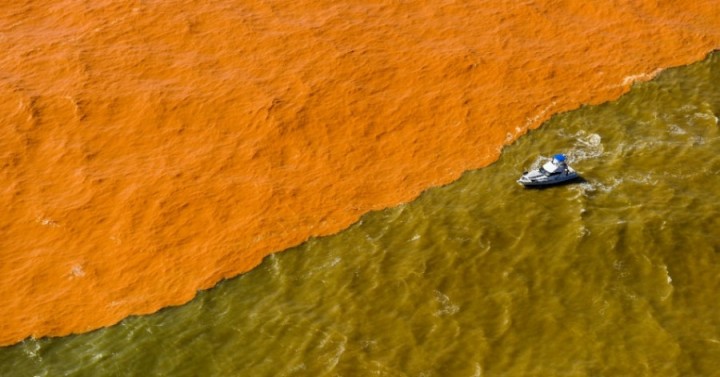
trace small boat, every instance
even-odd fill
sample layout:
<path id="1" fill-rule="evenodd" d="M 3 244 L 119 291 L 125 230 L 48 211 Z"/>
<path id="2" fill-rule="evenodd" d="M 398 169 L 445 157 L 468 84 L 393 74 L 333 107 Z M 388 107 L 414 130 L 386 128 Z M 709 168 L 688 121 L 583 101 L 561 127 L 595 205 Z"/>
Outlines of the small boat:
<path id="1" fill-rule="evenodd" d="M 555 154 L 552 159 L 544 164 L 539 168 L 525 173 L 516 181 L 526 187 L 548 186 L 570 181 L 579 177 L 576 171 L 567 165 L 565 155 L 561 154 Z"/>

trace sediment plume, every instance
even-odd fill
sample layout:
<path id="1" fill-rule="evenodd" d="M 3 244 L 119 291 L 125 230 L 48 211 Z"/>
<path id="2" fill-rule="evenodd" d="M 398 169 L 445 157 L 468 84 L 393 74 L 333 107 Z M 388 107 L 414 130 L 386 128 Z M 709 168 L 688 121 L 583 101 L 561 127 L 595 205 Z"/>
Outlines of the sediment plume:
<path id="1" fill-rule="evenodd" d="M 0 60 L 0 202 L 5 213 L 0 219 L 0 345 L 10 345 L 27 337 L 60 336 L 111 325 L 130 315 L 146 314 L 191 300 L 198 291 L 258 266 L 263 257 L 313 238 L 345 229 L 366 212 L 410 201 L 427 188 L 452 182 L 464 171 L 486 166 L 498 158 L 501 148 L 556 113 L 617 98 L 636 80 L 647 80 L 662 69 L 698 61 L 720 45 L 720 16 L 716 1 L 645 1 L 597 3 L 581 1 L 496 2 L 487 5 L 472 2 L 242 1 L 105 1 L 63 1 L 50 6 L 33 1 L 8 3 L 1 7 Z"/>

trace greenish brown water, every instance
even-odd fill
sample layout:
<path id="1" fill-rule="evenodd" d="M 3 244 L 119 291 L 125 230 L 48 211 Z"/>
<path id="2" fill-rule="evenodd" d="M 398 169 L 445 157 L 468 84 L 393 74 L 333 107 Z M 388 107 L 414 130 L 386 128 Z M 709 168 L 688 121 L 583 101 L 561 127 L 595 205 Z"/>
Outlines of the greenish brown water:
<path id="1" fill-rule="evenodd" d="M 499 161 L 484 169 L 467 173 L 454 184 L 429 190 L 412 203 L 363 216 L 362 221 L 336 236 L 312 240 L 299 247 L 267 258 L 260 268 L 199 294 L 193 302 L 149 316 L 130 318 L 115 326 L 83 335 L 54 339 L 29 340 L 0 350 L 0 376 L 118 375 L 233 376 L 720 376 L 720 240 L 716 234 L 720 226 L 720 134 L 717 126 L 720 109 L 720 56 L 716 53 L 701 63 L 664 72 L 654 81 L 640 84 L 618 101 L 562 114 L 505 149 Z M 543 190 L 525 190 L 514 182 L 522 171 L 555 152 L 565 152 L 585 182 Z"/>

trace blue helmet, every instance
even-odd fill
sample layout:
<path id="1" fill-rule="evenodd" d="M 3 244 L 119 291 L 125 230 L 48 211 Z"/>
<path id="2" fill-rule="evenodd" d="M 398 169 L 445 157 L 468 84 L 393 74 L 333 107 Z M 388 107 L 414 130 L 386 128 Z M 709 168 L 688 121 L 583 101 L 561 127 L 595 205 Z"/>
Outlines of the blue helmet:
<path id="1" fill-rule="evenodd" d="M 553 159 L 559 162 L 563 162 L 567 159 L 566 158 L 564 154 L 557 154 L 553 156 Z"/>

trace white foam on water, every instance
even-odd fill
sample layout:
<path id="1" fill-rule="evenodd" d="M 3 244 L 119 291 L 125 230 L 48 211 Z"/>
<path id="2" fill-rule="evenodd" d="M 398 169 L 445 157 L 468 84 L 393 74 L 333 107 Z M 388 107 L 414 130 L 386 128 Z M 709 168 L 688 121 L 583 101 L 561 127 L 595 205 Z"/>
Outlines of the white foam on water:
<path id="1" fill-rule="evenodd" d="M 676 124 L 669 124 L 668 127 L 669 132 L 674 135 L 683 135 L 687 133 L 688 132 Z"/>
<path id="2" fill-rule="evenodd" d="M 264 263 L 267 263 L 272 276 L 278 276 L 281 272 L 281 268 L 279 264 L 278 259 L 275 254 L 272 254 L 266 258 L 266 262 Z"/>
<path id="3" fill-rule="evenodd" d="M 41 348 L 40 344 L 38 342 L 34 341 L 29 341 L 24 344 L 23 348 L 23 352 L 31 358 L 34 359 L 41 360 L 42 358 L 39 352 Z"/>
<path id="4" fill-rule="evenodd" d="M 602 156 L 604 152 L 604 147 L 602 143 L 602 137 L 596 133 L 588 133 L 584 131 L 580 131 L 572 136 L 575 140 L 574 145 L 567 154 L 572 163 L 595 158 Z"/>
<path id="5" fill-rule="evenodd" d="M 693 115 L 697 118 L 699 118 L 705 120 L 710 120 L 717 124 L 718 120 L 718 118 L 713 114 L 709 112 L 697 112 Z"/>
<path id="6" fill-rule="evenodd" d="M 692 139 L 692 145 L 694 146 L 703 145 L 705 144 L 705 140 L 703 137 L 699 136 L 694 136 Z"/>
<path id="7" fill-rule="evenodd" d="M 643 185 L 656 185 L 660 183 L 657 179 L 653 178 L 652 173 L 648 173 L 644 175 L 626 176 L 623 180 L 625 181 Z"/>
<path id="8" fill-rule="evenodd" d="M 611 182 L 591 181 L 587 181 L 571 186 L 571 189 L 575 190 L 585 197 L 592 193 L 596 192 L 607 193 L 611 192 L 624 182 L 624 178 L 613 178 Z"/>
<path id="9" fill-rule="evenodd" d="M 436 290 L 434 291 L 436 300 L 441 306 L 441 309 L 435 313 L 437 316 L 454 315 L 459 311 L 459 307 L 451 302 L 448 296 L 439 291 Z"/>
<path id="10" fill-rule="evenodd" d="M 472 377 L 481 377 L 483 374 L 483 369 L 481 364 L 476 362 L 475 365 L 475 369 L 473 374 Z"/>
<path id="11" fill-rule="evenodd" d="M 318 275 L 322 276 L 326 270 L 327 271 L 335 267 L 342 262 L 342 258 L 340 256 L 336 256 L 332 258 L 311 268 L 306 271 L 306 277 L 310 277 Z M 320 280 L 324 283 L 325 283 L 325 280 Z"/>
<path id="12" fill-rule="evenodd" d="M 590 229 L 589 229 L 583 225 L 580 225 L 577 238 L 582 238 L 591 234 L 591 233 Z"/>
<path id="13" fill-rule="evenodd" d="M 640 73 L 626 76 L 623 78 L 622 85 L 623 87 L 634 83 L 640 81 L 647 81 L 655 77 L 659 73 L 663 70 L 663 68 L 659 68 L 649 73 Z"/>
<path id="14" fill-rule="evenodd" d="M 672 278 L 669 273 L 667 266 L 668 265 L 662 265 L 661 268 L 665 276 L 668 287 L 667 293 L 661 297 L 661 301 L 665 301 L 666 299 L 670 297 L 674 289 L 674 287 L 672 283 Z"/>
<path id="15" fill-rule="evenodd" d="M 342 258 L 340 257 L 336 257 L 334 258 L 322 267 L 328 268 L 331 267 L 334 267 L 339 264 L 342 260 Z"/>
<path id="16" fill-rule="evenodd" d="M 688 113 L 697 110 L 698 107 L 696 105 L 692 104 L 686 104 L 682 106 L 681 106 L 678 110 L 682 112 L 686 112 Z"/>
<path id="17" fill-rule="evenodd" d="M 610 308 L 610 303 L 606 300 L 605 300 L 598 298 L 594 298 L 593 300 L 593 304 L 597 306 L 599 306 L 599 308 L 597 312 L 600 316 L 605 317 L 609 308 Z"/>
<path id="18" fill-rule="evenodd" d="M 39 216 L 36 218 L 36 222 L 44 226 L 55 228 L 59 226 L 57 222 L 52 219 L 43 216 Z"/>
<path id="19" fill-rule="evenodd" d="M 307 370 L 307 367 L 305 363 L 301 363 L 290 367 L 286 373 L 283 373 L 283 375 L 290 375 L 297 374 L 306 370 Z"/>
<path id="20" fill-rule="evenodd" d="M 76 264 L 72 266 L 71 273 L 72 277 L 81 277 L 85 276 L 85 272 L 82 266 L 78 264 Z"/>
<path id="21" fill-rule="evenodd" d="M 538 113 L 531 117 L 526 117 L 526 122 L 522 128 L 516 126 L 516 132 L 519 132 L 521 130 L 527 129 L 537 124 L 546 117 L 549 112 L 557 105 L 557 101 L 552 101 L 552 102 L 539 111 Z"/>
<path id="22" fill-rule="evenodd" d="M 331 333 L 323 332 L 324 336 L 317 347 L 323 349 L 327 347 L 331 347 L 328 351 L 329 355 L 325 362 L 328 371 L 332 370 L 336 367 L 345 351 L 348 340 L 346 336 L 337 332 Z"/>
<path id="23" fill-rule="evenodd" d="M 672 285 L 672 278 L 669 274 L 668 269 L 667 271 L 667 266 L 664 266 L 664 270 L 666 275 L 666 280 L 668 284 Z"/>
<path id="24" fill-rule="evenodd" d="M 615 260 L 613 263 L 613 267 L 617 272 L 618 276 L 621 278 L 626 278 L 630 276 L 630 272 L 625 269 L 625 262 L 620 260 Z"/>
<path id="25" fill-rule="evenodd" d="M 345 344 L 346 343 L 342 343 L 335 351 L 335 352 L 331 358 L 329 358 L 327 362 L 328 370 L 331 370 L 335 368 L 339 362 L 346 349 Z"/>

